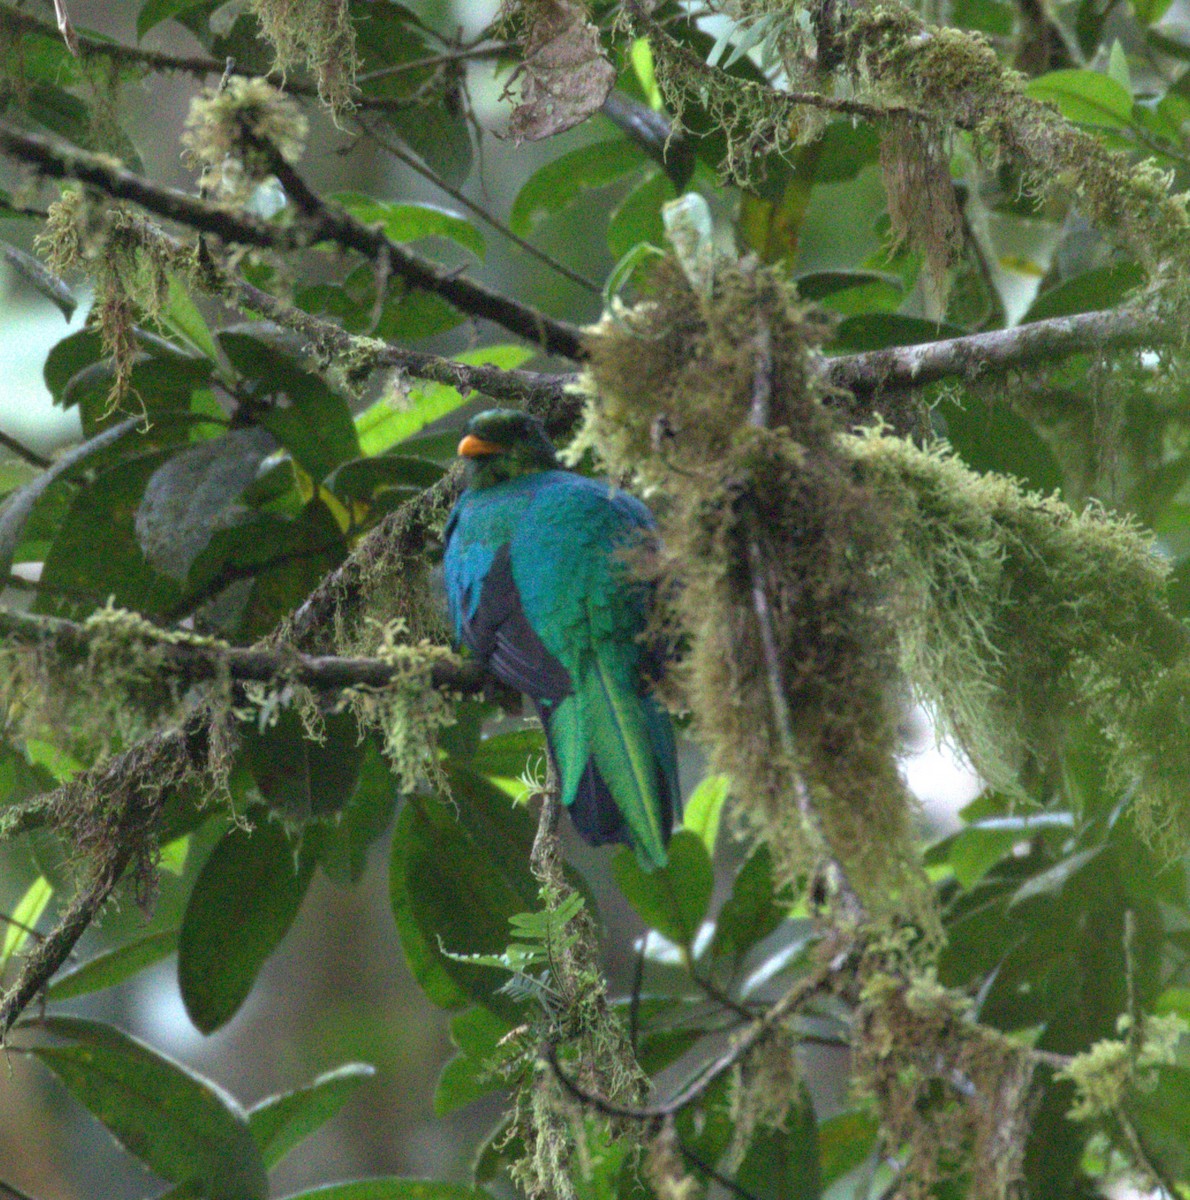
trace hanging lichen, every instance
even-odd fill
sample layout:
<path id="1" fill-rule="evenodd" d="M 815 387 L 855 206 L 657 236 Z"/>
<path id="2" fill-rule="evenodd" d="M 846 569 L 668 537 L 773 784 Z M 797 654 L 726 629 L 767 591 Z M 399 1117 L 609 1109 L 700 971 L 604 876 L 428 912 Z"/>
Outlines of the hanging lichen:
<path id="1" fill-rule="evenodd" d="M 1132 791 L 1131 810 L 1148 836 L 1176 853 L 1190 835 L 1190 814 L 1183 781 L 1190 776 L 1190 633 L 1168 613 L 1164 592 L 1167 567 L 1138 526 L 1091 507 L 1077 514 L 1055 498 L 1030 495 L 1008 478 L 973 473 L 943 449 L 923 449 L 875 430 L 843 442 L 880 498 L 886 516 L 888 591 L 904 674 L 988 781 L 1009 792 L 1018 792 L 1018 771 L 1029 755 L 1047 762 L 1061 745 L 1065 727 L 1073 720 L 1088 721 L 1105 735 L 1109 750 L 1109 779 L 1122 795 Z"/>
<path id="2" fill-rule="evenodd" d="M 588 338 L 590 404 L 578 446 L 593 445 L 612 471 L 656 491 L 665 549 L 659 571 L 669 582 L 679 630 L 689 648 L 677 670 L 677 684 L 711 758 L 711 770 L 729 773 L 742 809 L 772 847 L 779 883 L 794 883 L 822 859 L 805 811 L 811 798 L 827 844 L 873 913 L 911 912 L 932 929 L 932 903 L 916 860 L 910 825 L 911 803 L 895 765 L 900 698 L 894 639 L 885 618 L 884 585 L 875 570 L 887 538 L 882 499 L 856 477 L 836 442 L 832 420 L 818 400 L 808 352 L 825 328 L 776 274 L 753 265 L 719 262 L 710 294 L 697 294 L 673 263 L 661 265 L 648 301 L 606 319 Z M 758 592 L 771 615 L 776 645 L 767 649 L 757 610 Z M 759 377 L 768 396 L 766 429 L 751 418 Z"/>
<path id="3" fill-rule="evenodd" d="M 337 114 L 350 107 L 359 60 L 348 0 L 251 0 L 264 34 L 273 45 L 276 58 L 276 69 L 283 73 L 296 67 L 307 66 L 315 76 L 320 98 Z"/>
<path id="4" fill-rule="evenodd" d="M 900 1164 L 896 1196 L 905 1200 L 928 1200 L 941 1182 L 956 1181 L 969 1200 L 1007 1200 L 1016 1194 L 1027 1140 L 1033 1060 L 1029 1050 L 996 1030 L 977 1024 L 970 1016 L 970 1001 L 943 987 L 928 973 L 906 973 L 900 954 L 885 947 L 870 953 L 864 966 L 861 1002 L 854 1021 L 853 1061 L 858 1090 L 872 1099 L 879 1114 L 883 1146 Z"/>

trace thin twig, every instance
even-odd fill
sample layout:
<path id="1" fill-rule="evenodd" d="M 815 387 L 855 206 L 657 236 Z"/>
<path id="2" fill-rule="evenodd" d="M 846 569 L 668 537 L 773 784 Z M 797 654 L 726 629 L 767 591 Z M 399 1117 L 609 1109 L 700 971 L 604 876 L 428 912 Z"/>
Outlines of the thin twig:
<path id="1" fill-rule="evenodd" d="M 52 460 L 27 446 L 11 435 L 0 430 L 0 444 L 25 461 L 40 469 L 44 469 L 52 466 Z"/>
<path id="2" fill-rule="evenodd" d="M 788 991 L 746 1029 L 734 1046 L 716 1060 L 692 1083 L 669 1100 L 661 1104 L 635 1108 L 614 1103 L 606 1097 L 586 1090 L 564 1072 L 558 1060 L 556 1046 L 546 1041 L 542 1054 L 561 1084 L 580 1102 L 608 1116 L 647 1123 L 656 1123 L 673 1116 L 701 1098 L 716 1080 L 743 1060 L 756 1046 L 769 1037 L 792 1012 L 810 996 L 824 987 L 833 971 L 833 961 L 794 983 Z"/>
<path id="3" fill-rule="evenodd" d="M 499 219 L 465 195 L 460 189 L 454 187 L 427 166 L 377 130 L 374 124 L 360 120 L 359 125 L 371 139 L 384 150 L 437 187 L 521 249 L 554 271 L 595 295 L 602 295 L 602 287 L 521 237 Z"/>
<path id="4" fill-rule="evenodd" d="M 6 914 L 0 913 L 0 922 L 4 923 L 17 929 L 36 941 L 42 941 L 46 936 L 31 926 L 13 917 Z"/>

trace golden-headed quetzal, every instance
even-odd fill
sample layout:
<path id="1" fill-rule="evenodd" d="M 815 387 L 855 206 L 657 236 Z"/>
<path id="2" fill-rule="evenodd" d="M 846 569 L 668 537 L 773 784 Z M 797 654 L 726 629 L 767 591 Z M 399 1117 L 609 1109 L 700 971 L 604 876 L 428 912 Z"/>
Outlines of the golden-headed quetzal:
<path id="1" fill-rule="evenodd" d="M 679 800 L 674 732 L 668 715 L 648 691 L 647 677 L 654 654 L 642 643 L 651 589 L 633 578 L 626 552 L 652 538 L 656 523 L 644 504 L 630 495 L 561 468 L 541 423 L 525 413 L 494 409 L 472 417 L 457 450 L 468 466 L 468 485 L 447 521 L 444 569 L 449 609 L 457 639 L 470 648 L 499 680 L 528 694 L 535 703 L 561 782 L 561 797 L 581 835 L 590 843 L 625 842 L 647 869 L 663 865 Z"/>

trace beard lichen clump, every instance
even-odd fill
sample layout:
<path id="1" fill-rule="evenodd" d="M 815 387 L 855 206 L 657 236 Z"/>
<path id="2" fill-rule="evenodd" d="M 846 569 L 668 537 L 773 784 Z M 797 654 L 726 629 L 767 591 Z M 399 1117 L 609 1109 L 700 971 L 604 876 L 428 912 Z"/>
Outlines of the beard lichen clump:
<path id="1" fill-rule="evenodd" d="M 939 984 L 932 974 L 887 968 L 876 952 L 865 966 L 864 986 L 855 1020 L 854 1068 L 859 1091 L 872 1099 L 880 1116 L 881 1136 L 887 1153 L 900 1161 L 901 1171 L 896 1195 L 905 1200 L 925 1200 L 938 1194 L 938 1185 L 961 1180 L 965 1185 L 958 1192 L 975 1200 L 1006 1200 L 1015 1194 L 1022 1170 L 1030 1116 L 1033 1063 L 1030 1051 L 996 1030 L 977 1024 L 970 1015 L 970 1001 Z"/>
<path id="2" fill-rule="evenodd" d="M 863 477 L 880 498 L 887 517 L 889 595 L 900 646 L 900 666 L 916 692 L 931 704 L 943 728 L 962 746 L 986 781 L 1011 794 L 1020 794 L 1020 769 L 1029 760 L 1045 771 L 1073 726 L 1086 721 L 1106 737 L 1109 782 L 1123 795 L 1132 792 L 1131 809 L 1142 831 L 1174 853 L 1184 848 L 1190 829 L 1184 782 L 1190 772 L 1190 631 L 1169 614 L 1165 594 L 1167 567 L 1138 526 L 1091 507 L 1077 513 L 1055 498 L 1027 494 L 1012 479 L 973 473 L 947 451 L 921 447 L 872 431 L 843 441 Z"/>
<path id="3" fill-rule="evenodd" d="M 837 859 L 872 914 L 908 911 L 932 928 L 932 905 L 913 850 L 909 799 L 894 763 L 900 709 L 893 636 L 883 617 L 883 586 L 873 569 L 885 537 L 880 498 L 855 478 L 815 389 L 809 354 L 824 328 L 775 273 L 749 263 L 718 263 L 710 295 L 696 293 L 674 262 L 660 264 L 651 299 L 607 318 L 588 335 L 587 414 L 576 448 L 593 446 L 611 470 L 655 491 L 664 547 L 658 567 L 688 651 L 674 670 L 681 702 L 690 709 L 714 770 L 729 774 L 743 814 L 772 848 L 780 883 L 796 882 L 827 853 Z M 805 802 L 808 784 L 827 847 L 819 845 Z M 775 643 L 766 649 L 758 602 L 765 608 Z"/>
<path id="4" fill-rule="evenodd" d="M 348 0 L 252 0 L 252 5 L 265 36 L 273 46 L 276 58 L 276 69 L 283 74 L 294 67 L 307 65 L 315 76 L 320 99 L 329 106 L 336 117 L 350 106 L 360 60 Z"/>
<path id="5" fill-rule="evenodd" d="M 272 156 L 273 152 L 292 165 L 301 159 L 309 123 L 291 99 L 262 79 L 233 77 L 222 87 L 206 91 L 193 99 L 182 138 L 186 164 L 200 169 L 203 193 L 237 204 L 248 200 L 256 186 L 273 174 Z"/>

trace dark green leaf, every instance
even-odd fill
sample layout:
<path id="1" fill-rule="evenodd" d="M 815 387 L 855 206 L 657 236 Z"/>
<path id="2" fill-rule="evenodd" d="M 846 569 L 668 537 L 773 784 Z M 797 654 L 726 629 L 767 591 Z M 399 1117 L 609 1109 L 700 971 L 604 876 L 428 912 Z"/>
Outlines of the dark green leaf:
<path id="1" fill-rule="evenodd" d="M 397 782 L 373 738 L 364 743 L 357 784 L 350 799 L 335 819 L 307 828 L 303 843 L 303 851 L 308 838 L 325 873 L 332 881 L 346 886 L 358 883 L 366 866 L 369 848 L 379 839 L 389 824 L 397 799 Z"/>
<path id="2" fill-rule="evenodd" d="M 406 899 L 421 939 L 407 955 L 416 975 L 420 966 L 419 957 L 426 949 L 445 972 L 465 993 L 510 1021 L 516 1019 L 516 1004 L 496 990 L 505 982 L 500 973 L 443 956 L 438 948 L 458 954 L 500 954 L 510 942 L 509 919 L 537 907 L 537 886 L 528 868 L 534 822 L 523 809 L 516 809 L 502 792 L 467 770 L 450 771 L 451 792 L 458 810 L 434 799 L 409 797 L 394 843 L 391 873 L 404 872 L 400 899 Z"/>
<path id="3" fill-rule="evenodd" d="M 168 611 L 178 599 L 179 589 L 174 581 L 155 571 L 145 559 L 135 536 L 135 513 L 149 478 L 168 456 L 169 451 L 155 451 L 140 455 L 100 473 L 91 485 L 79 491 L 45 561 L 36 610 L 66 615 L 87 612 L 108 600 L 152 616 Z M 130 419 L 83 444 L 96 449 L 133 433 L 138 422 Z M 33 483 L 31 489 L 65 464 L 69 455 Z M 96 530 L 102 528 L 103 537 L 96 537 Z"/>
<path id="4" fill-rule="evenodd" d="M 761 843 L 753 851 L 738 870 L 731 894 L 718 914 L 712 948 L 712 954 L 733 956 L 738 960 L 755 944 L 776 930 L 786 916 L 792 897 L 786 896 L 783 903 L 778 897 L 773 882 L 771 853 L 767 845 Z"/>
<path id="5" fill-rule="evenodd" d="M 425 824 L 414 806 L 407 804 L 398 817 L 392 841 L 389 877 L 389 898 L 403 954 L 411 973 L 431 1001 L 442 1008 L 455 1009 L 467 1003 L 468 995 L 446 971 L 443 958 L 435 942 L 427 937 L 414 913 L 406 878 L 406 867 L 413 855 L 415 846 L 425 835 Z"/>
<path id="6" fill-rule="evenodd" d="M 919 344 L 963 335 L 969 331 L 959 327 L 893 313 L 872 313 L 847 318 L 840 323 L 835 332 L 834 347 L 840 351 L 846 350 L 860 352 L 898 346 Z"/>
<path id="7" fill-rule="evenodd" d="M 278 823 L 262 819 L 251 833 L 235 826 L 223 837 L 200 872 L 183 919 L 178 946 L 178 978 L 185 1006 L 193 1023 L 206 1034 L 229 1021 L 247 997 L 262 965 L 284 938 L 298 912 L 312 875 L 313 861 L 295 864 L 292 842 Z"/>
<path id="8" fill-rule="evenodd" d="M 505 1085 L 494 1069 L 501 1055 L 499 1043 L 511 1028 L 507 1022 L 485 1007 L 475 1007 L 456 1016 L 451 1023 L 452 1039 L 461 1052 L 446 1063 L 439 1078 L 434 1097 L 434 1112 L 439 1116 L 452 1112 Z"/>
<path id="9" fill-rule="evenodd" d="M 261 461 L 277 447 L 273 436 L 260 428 L 236 429 L 186 448 L 165 461 L 150 477 L 135 516 L 135 529 L 144 556 L 159 572 L 184 583 L 196 557 L 204 550 L 218 527 L 232 523 L 244 510 L 239 496 L 255 478 Z"/>
<path id="10" fill-rule="evenodd" d="M 525 771 L 544 759 L 545 747 L 543 734 L 537 729 L 526 729 L 484 738 L 475 749 L 467 765 L 480 775 L 501 778 L 519 778 Z"/>
<path id="11" fill-rule="evenodd" d="M 876 1152 L 878 1125 L 871 1113 L 861 1108 L 837 1114 L 822 1122 L 818 1129 L 818 1142 L 821 1178 L 823 1184 L 828 1186 L 860 1165 Z"/>
<path id="12" fill-rule="evenodd" d="M 5 242 L 0 242 L 0 250 L 8 263 L 25 281 L 57 307 L 68 323 L 77 307 L 77 301 L 65 282 L 51 272 L 39 261 L 24 251 Z"/>
<path id="13" fill-rule="evenodd" d="M 777 1129 L 761 1126 L 754 1135 L 735 1178 L 737 1185 L 757 1200 L 817 1200 L 822 1191 L 816 1123 L 812 1104 L 803 1086 L 801 1099 L 787 1119 L 787 1129 Z"/>
<path id="14" fill-rule="evenodd" d="M 1148 1157 L 1161 1168 L 1164 1177 L 1190 1183 L 1190 1069 L 1179 1066 L 1162 1066 L 1157 1069 L 1157 1084 L 1151 1089 L 1137 1088 L 1126 1106 Z"/>
<path id="15" fill-rule="evenodd" d="M 250 387 L 254 399 L 260 404 L 256 421 L 274 435 L 317 482 L 322 480 L 341 464 L 360 456 L 360 446 L 349 408 L 344 398 L 261 332 L 224 330 L 217 336 L 224 351 Z"/>
<path id="16" fill-rule="evenodd" d="M 1023 323 L 1072 314 L 1110 308 L 1118 304 L 1132 291 L 1143 284 L 1145 277 L 1143 269 L 1135 263 L 1115 263 L 1083 273 L 1041 293 L 1030 307 L 1022 320 Z"/>
<path id="17" fill-rule="evenodd" d="M 337 1114 L 359 1085 L 375 1075 L 375 1068 L 366 1063 L 349 1063 L 320 1075 L 308 1085 L 295 1090 L 266 1098 L 253 1107 L 248 1114 L 249 1127 L 267 1168 L 272 1169 L 293 1149 Z"/>
<path id="18" fill-rule="evenodd" d="M 1047 494 L 1062 486 L 1062 472 L 1050 448 L 1025 419 L 1001 402 L 990 403 L 969 394 L 962 403 L 946 395 L 932 410 L 941 430 L 966 464 L 978 472 L 997 472 L 1014 476 L 1030 488 Z"/>
<path id="19" fill-rule="evenodd" d="M 691 945 L 706 914 L 714 882 L 711 864 L 702 840 L 689 830 L 678 830 L 670 841 L 668 865 L 648 873 L 640 866 L 632 852 L 624 848 L 618 850 L 613 861 L 613 871 L 618 885 L 635 910 L 649 926 L 679 945 L 687 947 Z"/>
<path id="20" fill-rule="evenodd" d="M 404 495 L 411 489 L 419 489 L 431 486 L 444 475 L 444 469 L 438 464 L 426 459 L 393 454 L 387 454 L 356 459 L 343 465 L 327 478 L 326 487 L 344 500 L 371 501 L 384 492 L 400 489 Z"/>
<path id="21" fill-rule="evenodd" d="M 1071 855 L 1029 879 L 1016 890 L 1009 901 L 1010 908 L 1040 896 L 1053 896 L 1063 891 L 1071 881 L 1102 853 L 1104 847 L 1100 845 Z"/>
<path id="22" fill-rule="evenodd" d="M 177 17 L 189 11 L 205 7 L 211 7 L 209 0 L 146 0 L 138 13 L 136 34 L 138 41 L 144 37 L 146 33 L 157 25 L 169 19 Z"/>
<path id="23" fill-rule="evenodd" d="M 147 935 L 108 951 L 103 952 L 56 977 L 47 990 L 47 998 L 54 1001 L 62 1000 L 104 989 L 123 982 L 150 966 L 170 956 L 177 950 L 178 930 L 170 930 Z"/>
<path id="24" fill-rule="evenodd" d="M 350 711 L 323 714 L 324 739 L 313 741 L 308 735 L 302 718 L 293 707 L 283 707 L 275 714 L 275 721 L 262 730 L 252 721 L 241 725 L 241 739 L 246 761 L 267 804 L 290 821 L 330 815 L 342 809 L 354 792 L 364 754 L 357 723 Z"/>
<path id="25" fill-rule="evenodd" d="M 569 205 L 585 190 L 610 185 L 639 169 L 648 160 L 639 147 L 624 137 L 588 145 L 562 155 L 539 168 L 522 186 L 513 203 L 508 225 L 522 238 L 530 233 L 537 222 L 543 218 L 561 211 Z"/>
<path id="26" fill-rule="evenodd" d="M 198 1074 L 112 1027 L 74 1017 L 51 1017 L 38 1022 L 38 1028 L 73 1043 L 64 1047 L 34 1047 L 32 1052 L 59 1077 L 70 1093 L 100 1120 L 125 1147 L 159 1175 L 175 1183 L 197 1185 L 207 1200 L 265 1200 L 268 1190 L 265 1167 L 242 1109 L 232 1098 Z"/>
<path id="27" fill-rule="evenodd" d="M 607 230 L 607 243 L 613 257 L 618 261 L 638 243 L 664 244 L 665 232 L 661 214 L 661 206 L 675 198 L 677 194 L 673 184 L 663 171 L 657 170 L 648 173 L 624 198 L 610 215 Z"/>

